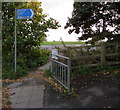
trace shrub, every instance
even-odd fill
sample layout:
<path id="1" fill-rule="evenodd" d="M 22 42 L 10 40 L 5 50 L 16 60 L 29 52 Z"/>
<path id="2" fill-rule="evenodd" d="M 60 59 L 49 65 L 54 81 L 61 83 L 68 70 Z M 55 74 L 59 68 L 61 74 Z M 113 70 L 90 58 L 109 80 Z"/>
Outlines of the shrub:
<path id="1" fill-rule="evenodd" d="M 113 73 L 114 70 L 120 70 L 120 65 L 116 65 L 112 66 L 107 66 L 101 67 L 97 67 L 91 68 L 93 67 L 89 68 L 91 67 L 82 67 L 76 70 L 72 70 L 72 77 L 75 73 L 76 74 L 89 75 L 94 73 L 101 72 L 108 72 Z"/>
<path id="2" fill-rule="evenodd" d="M 3 56 L 3 61 L 2 59 L 3 65 L 2 69 L 3 71 L 2 78 L 5 79 L 13 79 L 24 76 L 26 75 L 29 69 L 35 68 L 39 66 L 41 66 L 48 62 L 49 58 L 49 56 L 50 52 L 47 50 L 40 50 L 39 48 L 35 48 L 31 50 L 29 50 L 29 54 L 24 54 L 26 53 L 22 54 L 23 53 L 18 54 L 17 59 L 17 67 L 16 69 L 17 71 L 15 75 L 14 70 L 14 55 L 10 53 L 9 55 Z"/>
<path id="3" fill-rule="evenodd" d="M 80 74 L 87 75 L 92 74 L 92 69 L 88 67 L 82 67 L 76 70 L 73 70 L 73 74 Z"/>

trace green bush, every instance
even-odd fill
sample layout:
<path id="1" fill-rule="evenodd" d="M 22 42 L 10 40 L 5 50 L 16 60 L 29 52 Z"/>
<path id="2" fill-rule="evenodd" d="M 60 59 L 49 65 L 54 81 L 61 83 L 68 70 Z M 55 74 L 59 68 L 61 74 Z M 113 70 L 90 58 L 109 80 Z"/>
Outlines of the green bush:
<path id="1" fill-rule="evenodd" d="M 120 65 L 115 65 L 111 66 L 109 65 L 107 66 L 94 68 L 93 71 L 99 71 L 97 72 L 102 71 L 106 72 L 104 71 L 108 72 L 112 72 L 111 73 L 115 70 L 120 70 Z"/>
<path id="2" fill-rule="evenodd" d="M 17 71 L 15 75 L 14 70 L 14 55 L 10 53 L 9 55 L 3 56 L 2 60 L 3 64 L 2 68 L 3 72 L 2 77 L 4 79 L 13 79 L 27 75 L 28 70 L 34 68 L 39 67 L 37 66 L 41 66 L 48 62 L 49 58 L 49 56 L 50 52 L 47 50 L 40 50 L 39 48 L 35 48 L 31 50 L 29 50 L 29 54 L 24 54 L 22 53 L 18 54 L 17 59 L 17 67 L 16 69 Z"/>
<path id="3" fill-rule="evenodd" d="M 27 60 L 27 66 L 30 68 L 37 67 L 43 65 L 47 63 L 49 59 L 49 54 L 51 53 L 47 50 L 40 50 L 38 47 L 36 50 L 32 50 L 31 54 L 28 55 Z"/>
<path id="4" fill-rule="evenodd" d="M 81 67 L 81 68 L 73 71 L 73 74 L 80 74 L 87 75 L 92 74 L 92 69 L 88 67 Z"/>
<path id="5" fill-rule="evenodd" d="M 3 70 L 2 75 L 2 79 L 12 79 L 10 80 L 14 79 L 24 76 L 28 75 L 27 74 L 27 68 L 20 67 L 18 64 L 16 69 L 17 71 L 17 73 L 14 72 L 14 69 L 12 69 L 8 67 L 4 69 Z M 9 69 L 8 70 L 8 68 L 9 68 Z"/>

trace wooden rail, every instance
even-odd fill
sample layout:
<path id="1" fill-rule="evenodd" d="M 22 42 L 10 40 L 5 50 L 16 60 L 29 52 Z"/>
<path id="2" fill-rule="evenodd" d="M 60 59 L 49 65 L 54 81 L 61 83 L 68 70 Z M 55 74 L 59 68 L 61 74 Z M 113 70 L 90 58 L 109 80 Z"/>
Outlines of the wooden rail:
<path id="1" fill-rule="evenodd" d="M 120 58 L 120 51 L 118 52 L 117 50 L 119 49 L 113 50 L 116 52 L 112 52 L 108 53 L 106 50 L 107 48 L 105 47 L 114 46 L 112 45 L 117 46 L 116 49 L 119 45 L 120 48 L 120 43 L 102 43 L 98 45 L 89 45 L 85 46 L 73 47 L 66 47 L 67 49 L 66 48 L 66 52 L 65 54 L 72 59 L 71 60 L 71 61 L 75 61 L 78 63 L 75 63 L 79 65 L 75 66 L 75 65 L 72 67 L 70 67 L 76 69 L 84 66 L 85 67 L 95 67 L 100 66 L 102 67 L 106 65 L 111 65 L 120 64 L 120 60 L 112 61 L 114 62 L 107 61 L 107 59 L 109 59 L 111 57 L 116 58 L 117 56 L 119 60 Z M 91 54 L 88 52 L 90 52 L 89 50 L 90 48 L 94 48 L 95 46 L 96 50 L 92 49 L 95 51 L 97 50 L 97 53 L 95 54 L 88 55 Z M 83 65 L 83 61 L 86 60 L 88 60 L 88 63 L 85 62 L 86 64 Z M 82 53 L 84 51 L 86 48 L 86 53 Z M 93 60 L 93 62 L 90 60 L 94 59 Z M 90 65 L 89 63 L 91 61 L 91 63 Z M 80 53 L 81 51 L 81 54 L 78 53 Z M 75 53 L 76 51 L 77 53 Z"/>

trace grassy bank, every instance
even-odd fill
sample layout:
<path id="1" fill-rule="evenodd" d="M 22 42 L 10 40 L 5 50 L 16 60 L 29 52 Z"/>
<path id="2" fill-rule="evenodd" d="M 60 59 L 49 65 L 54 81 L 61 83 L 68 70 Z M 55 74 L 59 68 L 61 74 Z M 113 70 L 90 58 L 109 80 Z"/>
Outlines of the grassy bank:
<path id="1" fill-rule="evenodd" d="M 44 42 L 40 44 L 42 45 L 62 45 L 62 42 L 58 41 L 53 42 L 51 41 L 44 41 Z M 71 45 L 80 44 L 84 44 L 85 42 L 78 41 L 76 42 L 64 42 L 65 45 Z"/>

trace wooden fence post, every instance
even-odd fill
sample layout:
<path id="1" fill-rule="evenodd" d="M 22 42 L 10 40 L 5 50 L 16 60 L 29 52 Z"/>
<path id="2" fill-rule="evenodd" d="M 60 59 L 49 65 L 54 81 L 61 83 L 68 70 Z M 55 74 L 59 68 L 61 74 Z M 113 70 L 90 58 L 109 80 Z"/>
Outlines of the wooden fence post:
<path id="1" fill-rule="evenodd" d="M 100 65 L 102 68 L 105 64 L 105 43 L 103 41 L 101 44 L 101 51 L 100 49 L 101 53 L 100 64 Z"/>

